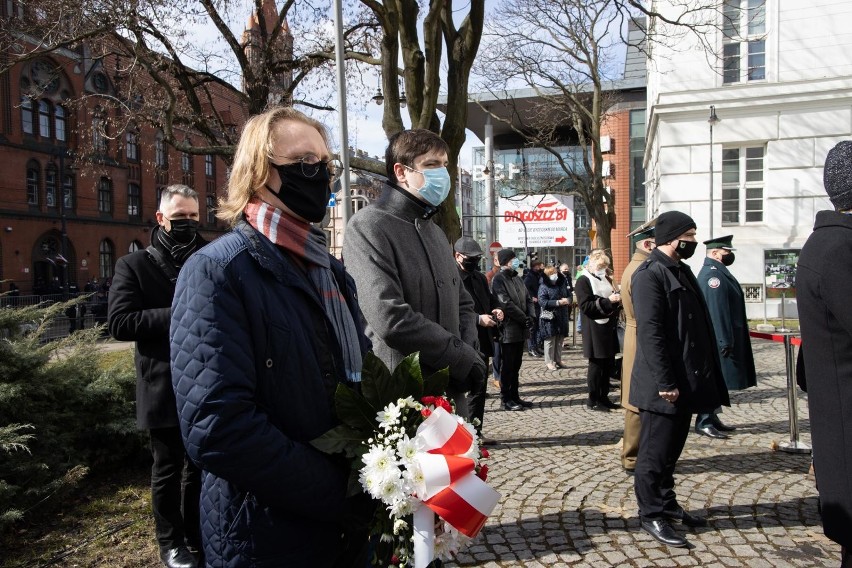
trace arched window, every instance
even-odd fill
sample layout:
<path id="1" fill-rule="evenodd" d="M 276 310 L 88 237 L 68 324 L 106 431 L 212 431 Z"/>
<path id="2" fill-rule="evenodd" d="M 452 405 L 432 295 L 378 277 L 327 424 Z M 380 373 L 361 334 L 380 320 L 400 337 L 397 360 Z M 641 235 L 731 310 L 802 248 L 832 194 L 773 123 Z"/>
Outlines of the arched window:
<path id="1" fill-rule="evenodd" d="M 112 212 L 112 181 L 105 177 L 99 179 L 98 190 L 98 212 L 109 214 Z"/>
<path id="2" fill-rule="evenodd" d="M 28 97 L 22 97 L 21 102 L 22 131 L 26 134 L 34 134 L 33 100 Z"/>
<path id="3" fill-rule="evenodd" d="M 141 215 L 141 194 L 139 185 L 131 182 L 128 186 L 128 216 L 131 218 L 139 218 Z"/>
<path id="4" fill-rule="evenodd" d="M 39 133 L 42 138 L 51 138 L 51 104 L 45 100 L 41 100 L 38 107 L 39 111 Z"/>
<path id="5" fill-rule="evenodd" d="M 130 243 L 129 247 L 129 251 L 127 252 L 131 253 L 136 252 L 143 249 L 145 247 L 138 240 L 134 240 Z"/>
<path id="6" fill-rule="evenodd" d="M 66 119 L 66 112 L 63 106 L 56 105 L 54 111 L 54 118 L 55 134 L 56 140 L 63 142 L 67 140 Z"/>
<path id="7" fill-rule="evenodd" d="M 126 157 L 128 161 L 139 162 L 139 135 L 135 130 L 129 129 L 126 134 Z"/>
<path id="8" fill-rule="evenodd" d="M 192 157 L 189 153 L 183 152 L 181 155 L 181 168 L 184 173 L 187 173 L 191 172 L 193 163 Z"/>
<path id="9" fill-rule="evenodd" d="M 110 278 L 113 276 L 114 258 L 114 247 L 111 241 L 105 239 L 100 242 L 99 249 L 99 260 L 100 278 Z"/>
<path id="10" fill-rule="evenodd" d="M 57 174 L 56 169 L 53 165 L 46 167 L 45 174 L 45 201 L 48 208 L 55 208 L 57 205 Z"/>
<path id="11" fill-rule="evenodd" d="M 168 153 L 167 151 L 163 133 L 158 131 L 155 138 L 155 166 L 161 169 L 168 169 Z"/>
<path id="12" fill-rule="evenodd" d="M 30 161 L 27 166 L 26 175 L 26 186 L 27 204 L 35 206 L 39 205 L 39 189 L 40 167 L 38 163 L 34 161 Z"/>
<path id="13" fill-rule="evenodd" d="M 75 196 L 75 176 L 72 174 L 65 174 L 63 181 L 62 190 L 63 208 L 65 212 L 70 212 L 74 210 Z"/>

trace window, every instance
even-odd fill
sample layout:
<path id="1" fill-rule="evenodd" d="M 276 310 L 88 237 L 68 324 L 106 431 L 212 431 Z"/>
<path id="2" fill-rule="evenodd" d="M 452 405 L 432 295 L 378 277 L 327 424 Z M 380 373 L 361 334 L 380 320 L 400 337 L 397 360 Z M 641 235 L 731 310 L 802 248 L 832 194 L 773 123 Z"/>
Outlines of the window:
<path id="1" fill-rule="evenodd" d="M 205 175 L 208 177 L 214 177 L 215 174 L 214 159 L 213 155 L 207 154 L 205 157 Z"/>
<path id="2" fill-rule="evenodd" d="M 55 136 L 57 141 L 63 142 L 67 140 L 66 119 L 66 112 L 64 107 L 57 105 L 54 110 L 54 118 Z"/>
<path id="3" fill-rule="evenodd" d="M 104 111 L 101 107 L 96 107 L 92 119 L 92 131 L 93 149 L 95 153 L 103 155 L 108 152 L 108 144 L 106 118 Z"/>
<path id="4" fill-rule="evenodd" d="M 630 110 L 630 138 L 629 142 L 630 164 L 630 226 L 633 230 L 645 221 L 646 211 L 645 207 L 646 201 L 645 173 L 643 163 L 645 143 L 645 109 Z"/>
<path id="5" fill-rule="evenodd" d="M 764 80 L 766 76 L 766 0 L 725 0 L 723 10 L 723 83 L 727 84 L 747 81 Z"/>
<path id="6" fill-rule="evenodd" d="M 40 169 L 36 162 L 32 162 L 27 166 L 26 177 L 26 186 L 27 204 L 35 206 L 39 204 L 39 176 Z"/>
<path id="7" fill-rule="evenodd" d="M 49 102 L 45 100 L 41 100 L 38 107 L 39 111 L 39 133 L 42 138 L 50 138 L 51 134 L 51 129 L 50 125 L 51 121 L 51 106 Z"/>
<path id="8" fill-rule="evenodd" d="M 135 162 L 139 161 L 139 136 L 137 132 L 130 130 L 128 130 L 126 134 L 126 160 Z"/>
<path id="9" fill-rule="evenodd" d="M 758 223 L 763 221 L 764 171 L 765 148 L 761 146 L 755 147 L 729 148 L 723 149 L 722 178 L 722 223 L 730 225 L 745 223 Z"/>
<path id="10" fill-rule="evenodd" d="M 168 154 L 165 143 L 163 133 L 158 131 L 155 138 L 155 166 L 161 169 L 168 169 Z"/>
<path id="11" fill-rule="evenodd" d="M 181 155 L 181 168 L 183 172 L 188 173 L 192 171 L 192 157 L 189 153 L 183 152 Z"/>
<path id="12" fill-rule="evenodd" d="M 57 178 L 56 169 L 53 167 L 48 167 L 45 172 L 45 201 L 48 208 L 55 208 L 57 205 Z"/>
<path id="13" fill-rule="evenodd" d="M 62 192 L 62 197 L 63 201 L 62 203 L 64 211 L 68 212 L 74 210 L 75 176 L 70 174 L 66 174 L 63 179 Z"/>
<path id="14" fill-rule="evenodd" d="M 23 97 L 21 101 L 22 130 L 26 134 L 34 134 L 33 101 L 28 97 Z"/>
<path id="15" fill-rule="evenodd" d="M 114 254 L 114 245 L 107 239 L 105 239 L 100 242 L 99 249 L 99 258 L 100 278 L 110 278 L 113 276 Z"/>
<path id="16" fill-rule="evenodd" d="M 206 198 L 206 208 L 207 224 L 214 225 L 216 221 L 215 197 L 209 194 Z"/>
<path id="17" fill-rule="evenodd" d="M 139 185 L 131 182 L 128 186 L 128 216 L 132 218 L 139 218 L 141 215 L 141 194 Z"/>
<path id="18" fill-rule="evenodd" d="M 99 182 L 98 187 L 98 211 L 101 213 L 106 213 L 108 214 L 112 212 L 112 183 L 108 178 L 102 177 Z"/>
<path id="19" fill-rule="evenodd" d="M 131 253 L 141 250 L 144 248 L 142 244 L 138 240 L 134 240 L 130 243 L 129 247 L 128 252 Z"/>

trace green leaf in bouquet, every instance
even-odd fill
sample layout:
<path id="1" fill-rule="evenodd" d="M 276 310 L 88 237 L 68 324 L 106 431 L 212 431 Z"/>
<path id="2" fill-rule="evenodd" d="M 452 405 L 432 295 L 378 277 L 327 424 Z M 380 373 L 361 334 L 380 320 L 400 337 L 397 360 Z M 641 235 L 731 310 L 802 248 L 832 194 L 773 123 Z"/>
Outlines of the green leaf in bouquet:
<path id="1" fill-rule="evenodd" d="M 411 396 L 416 400 L 420 400 L 423 395 L 423 379 L 419 359 L 419 352 L 416 352 L 403 359 L 393 372 L 392 377 L 393 385 L 391 401 Z"/>
<path id="2" fill-rule="evenodd" d="M 322 452 L 329 454 L 344 452 L 347 458 L 352 458 L 359 454 L 358 450 L 365 439 L 365 434 L 361 431 L 357 430 L 346 424 L 341 424 L 324 433 L 324 434 L 310 441 L 310 444 Z"/>
<path id="3" fill-rule="evenodd" d="M 355 430 L 362 432 L 362 441 L 368 437 L 363 435 L 364 432 L 371 434 L 376 428 L 378 424 L 376 420 L 377 410 L 361 395 L 354 390 L 342 384 L 338 384 L 335 393 L 334 401 L 337 415 L 341 422 Z"/>
<path id="4" fill-rule="evenodd" d="M 436 372 L 424 380 L 423 385 L 423 396 L 442 396 L 446 391 L 449 381 L 449 368 L 447 367 Z"/>
<path id="5" fill-rule="evenodd" d="M 390 382 L 391 376 L 391 372 L 383 362 L 372 352 L 368 352 L 364 358 L 362 368 L 362 375 L 361 390 L 364 397 L 373 407 L 379 409 L 383 408 L 391 401 L 383 398 L 382 386 Z"/>

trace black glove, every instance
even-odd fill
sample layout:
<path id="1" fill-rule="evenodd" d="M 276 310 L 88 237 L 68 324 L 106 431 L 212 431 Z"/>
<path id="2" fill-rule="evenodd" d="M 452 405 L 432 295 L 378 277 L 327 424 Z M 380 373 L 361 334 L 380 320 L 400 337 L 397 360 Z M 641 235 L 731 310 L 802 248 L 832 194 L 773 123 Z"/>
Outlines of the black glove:
<path id="1" fill-rule="evenodd" d="M 727 358 L 731 357 L 732 353 L 732 349 L 729 347 L 723 347 L 721 350 L 721 356 L 725 358 Z"/>
<path id="2" fill-rule="evenodd" d="M 532 329 L 534 325 L 535 321 L 533 317 L 527 317 L 525 323 L 526 330 L 527 329 Z"/>

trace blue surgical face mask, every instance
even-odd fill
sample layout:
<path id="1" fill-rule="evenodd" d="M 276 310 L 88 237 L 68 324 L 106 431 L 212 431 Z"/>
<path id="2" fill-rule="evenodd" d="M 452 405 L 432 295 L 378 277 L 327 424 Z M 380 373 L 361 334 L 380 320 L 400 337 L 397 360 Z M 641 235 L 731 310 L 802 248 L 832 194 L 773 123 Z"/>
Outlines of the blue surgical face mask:
<path id="1" fill-rule="evenodd" d="M 424 177 L 424 185 L 417 190 L 421 198 L 433 206 L 437 207 L 445 200 L 449 193 L 451 184 L 451 180 L 448 171 L 446 167 L 434 168 L 421 171 L 405 166 L 409 170 L 422 174 Z"/>
<path id="2" fill-rule="evenodd" d="M 516 258 L 517 259 L 513 259 L 511 264 L 512 268 L 512 269 L 517 271 L 520 265 L 520 261 Z"/>

